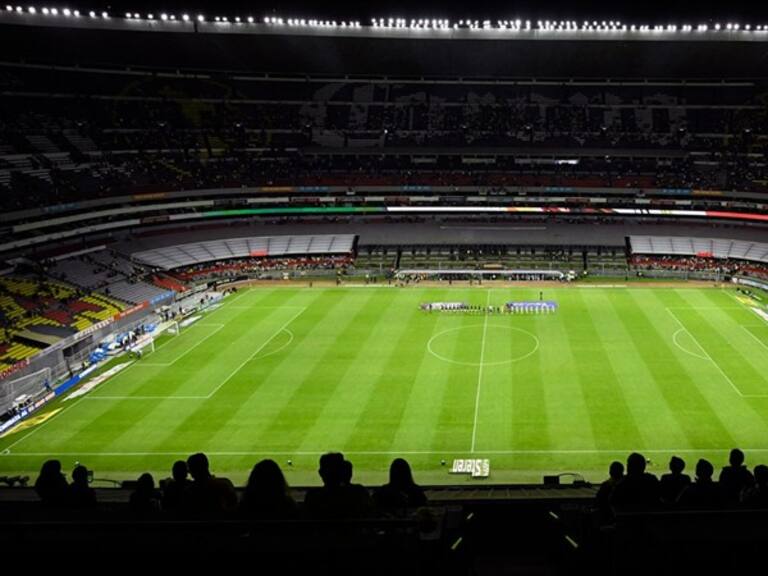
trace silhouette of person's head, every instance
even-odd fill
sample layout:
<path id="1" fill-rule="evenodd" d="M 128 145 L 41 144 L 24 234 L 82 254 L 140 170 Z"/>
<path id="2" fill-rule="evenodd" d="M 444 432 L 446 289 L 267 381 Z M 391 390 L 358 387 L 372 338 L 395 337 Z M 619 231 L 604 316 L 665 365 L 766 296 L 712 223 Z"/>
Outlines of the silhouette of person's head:
<path id="1" fill-rule="evenodd" d="M 696 477 L 698 482 L 707 482 L 711 481 L 714 472 L 714 468 L 712 464 L 708 461 L 704 459 L 699 459 L 696 466 Z"/>
<path id="2" fill-rule="evenodd" d="M 624 474 L 624 466 L 621 462 L 617 461 L 613 461 L 609 467 L 609 474 L 610 478 L 614 480 L 618 480 L 622 478 Z"/>
<path id="3" fill-rule="evenodd" d="M 320 458 L 319 474 L 325 486 L 328 487 L 340 486 L 343 482 L 344 474 L 344 456 L 340 453 L 334 452 L 323 454 Z"/>
<path id="4" fill-rule="evenodd" d="M 287 490 L 287 483 L 282 471 L 277 463 L 270 459 L 264 459 L 257 463 L 253 468 L 250 474 L 247 485 L 247 490 L 265 495 L 284 494 Z"/>
<path id="5" fill-rule="evenodd" d="M 48 504 L 57 504 L 62 503 L 67 486 L 67 481 L 61 471 L 61 462 L 57 460 L 47 460 L 42 466 L 38 477 L 35 484 L 35 489 L 42 501 Z"/>
<path id="6" fill-rule="evenodd" d="M 39 478 L 46 481 L 50 481 L 56 479 L 60 477 L 62 468 L 60 460 L 48 460 L 43 463 L 40 471 Z"/>
<path id="7" fill-rule="evenodd" d="M 352 483 L 353 473 L 353 466 L 351 462 L 345 459 L 342 463 L 341 469 L 342 471 L 342 476 L 341 481 L 343 485 L 349 485 Z"/>
<path id="8" fill-rule="evenodd" d="M 674 474 L 681 474 L 685 468 L 685 463 L 683 459 L 676 456 L 672 456 L 669 463 L 669 470 Z"/>
<path id="9" fill-rule="evenodd" d="M 174 462 L 172 469 L 172 475 L 173 479 L 177 482 L 182 482 L 186 480 L 188 475 L 188 467 L 186 462 L 182 460 Z"/>
<path id="10" fill-rule="evenodd" d="M 405 459 L 397 458 L 392 461 L 389 472 L 389 483 L 394 486 L 401 487 L 407 487 L 415 485 L 413 478 L 411 469 L 409 464 Z"/>
<path id="11" fill-rule="evenodd" d="M 730 465 L 734 467 L 739 467 L 743 465 L 745 460 L 744 452 L 737 448 L 731 450 L 729 458 Z"/>
<path id="12" fill-rule="evenodd" d="M 88 486 L 88 471 L 86 467 L 82 465 L 78 465 L 73 469 L 72 476 L 73 484 L 77 486 Z"/>
<path id="13" fill-rule="evenodd" d="M 627 476 L 636 476 L 641 475 L 645 472 L 646 466 L 646 461 L 645 457 L 638 453 L 633 453 L 628 456 L 627 462 Z"/>
<path id="14" fill-rule="evenodd" d="M 143 473 L 138 479 L 136 487 L 136 491 L 143 494 L 151 494 L 155 487 L 154 480 L 153 476 L 149 473 Z"/>
<path id="15" fill-rule="evenodd" d="M 207 457 L 202 453 L 195 453 L 188 458 L 187 465 L 192 478 L 196 481 L 204 480 L 210 477 L 209 464 Z"/>
<path id="16" fill-rule="evenodd" d="M 757 465 L 754 469 L 754 474 L 755 480 L 757 485 L 763 489 L 768 488 L 768 466 L 764 465 Z"/>

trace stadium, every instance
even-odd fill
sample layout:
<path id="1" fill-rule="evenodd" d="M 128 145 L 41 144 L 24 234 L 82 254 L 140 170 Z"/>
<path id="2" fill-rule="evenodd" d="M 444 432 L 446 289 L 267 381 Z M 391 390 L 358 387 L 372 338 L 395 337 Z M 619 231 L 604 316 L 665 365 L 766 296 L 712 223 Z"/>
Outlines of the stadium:
<path id="1" fill-rule="evenodd" d="M 0 7 L 0 477 L 1 538 L 24 551 L 43 543 L 59 551 L 87 536 L 113 552 L 162 540 L 180 549 L 191 542 L 212 553 L 335 551 L 318 564 L 323 571 L 343 572 L 339 558 L 355 558 L 357 573 L 618 573 L 637 549 L 644 555 L 633 569 L 745 566 L 763 543 L 768 487 L 768 361 L 768 82 L 765 71 L 768 23 L 696 22 L 659 25 L 606 20 L 433 20 L 387 17 L 366 21 L 171 12 L 80 10 L 14 4 Z M 230 478 L 236 498 L 231 505 L 171 513 L 152 503 L 137 515 L 134 502 L 149 473 L 149 494 L 179 460 L 200 467 L 199 452 L 216 476 Z M 91 507 L 51 506 L 34 484 L 53 460 L 89 476 Z M 290 487 L 291 516 L 259 516 L 249 486 L 265 460 Z M 334 465 L 349 466 L 345 488 L 365 486 L 366 513 L 330 513 L 317 503 Z M 381 504 L 397 460 L 404 459 L 430 504 L 395 513 Z M 684 459 L 694 484 L 668 498 L 630 487 L 638 462 L 640 478 L 665 475 L 675 456 Z M 627 462 L 627 479 L 602 485 L 614 461 Z M 750 477 L 733 489 L 724 466 Z"/>

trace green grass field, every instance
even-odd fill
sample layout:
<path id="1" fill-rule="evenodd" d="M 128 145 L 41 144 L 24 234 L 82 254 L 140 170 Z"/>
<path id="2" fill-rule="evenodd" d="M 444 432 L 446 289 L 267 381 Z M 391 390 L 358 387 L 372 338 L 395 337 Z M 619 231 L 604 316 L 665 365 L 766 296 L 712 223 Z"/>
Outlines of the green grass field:
<path id="1" fill-rule="evenodd" d="M 539 288 L 260 288 L 240 292 L 177 336 L 159 338 L 157 349 L 83 397 L 52 406 L 59 411 L 38 425 L 0 438 L 0 474 L 36 473 L 44 458 L 59 457 L 68 471 L 77 460 L 95 470 L 97 478 L 133 478 L 145 470 L 165 478 L 173 461 L 198 450 L 208 453 L 214 472 L 242 483 L 253 464 L 265 456 L 278 460 L 293 485 L 317 483 L 317 460 L 322 451 L 342 450 L 355 465 L 356 477 L 365 484 L 382 482 L 392 457 L 406 456 L 421 483 L 473 483 L 465 476 L 450 476 L 439 460 L 473 456 L 491 458 L 491 482 L 540 481 L 543 473 L 577 472 L 594 481 L 604 477 L 609 463 L 637 449 L 653 460 L 651 471 L 661 473 L 672 453 L 685 457 L 691 470 L 699 457 L 709 457 L 719 468 L 734 445 L 746 450 L 749 464 L 768 461 L 768 324 L 727 290 L 701 288 L 605 287 L 544 288 L 545 298 L 557 300 L 561 309 L 552 315 L 472 315 L 422 312 L 417 305 L 425 301 L 456 301 L 500 305 L 511 299 L 538 299 Z"/>

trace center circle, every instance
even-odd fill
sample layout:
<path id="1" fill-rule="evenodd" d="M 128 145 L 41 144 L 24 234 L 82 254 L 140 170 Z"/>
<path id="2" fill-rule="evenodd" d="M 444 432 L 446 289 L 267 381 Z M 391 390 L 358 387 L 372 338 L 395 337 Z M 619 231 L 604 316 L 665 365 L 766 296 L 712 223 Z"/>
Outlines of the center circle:
<path id="1" fill-rule="evenodd" d="M 536 352 L 540 345 L 539 339 L 529 331 L 511 326 L 477 324 L 447 329 L 435 334 L 427 343 L 428 353 L 445 362 L 467 366 L 495 366 L 509 364 L 523 360 Z M 467 355 L 474 355 L 474 360 Z M 479 362 L 482 354 L 483 361 Z"/>

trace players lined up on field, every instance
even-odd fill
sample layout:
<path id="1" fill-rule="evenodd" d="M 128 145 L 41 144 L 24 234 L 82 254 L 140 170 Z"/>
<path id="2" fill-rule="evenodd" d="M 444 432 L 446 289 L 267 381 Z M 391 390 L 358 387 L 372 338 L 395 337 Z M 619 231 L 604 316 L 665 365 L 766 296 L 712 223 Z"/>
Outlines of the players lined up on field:
<path id="1" fill-rule="evenodd" d="M 502 314 L 507 312 L 504 307 L 496 306 L 477 306 L 465 304 L 445 305 L 441 307 L 433 307 L 429 304 L 422 304 L 421 309 L 430 313 L 435 311 L 442 312 L 473 314 Z"/>
<path id="2" fill-rule="evenodd" d="M 445 312 L 453 314 L 484 315 L 506 315 L 529 314 L 548 314 L 554 312 L 557 308 L 550 306 L 541 306 L 537 305 L 523 306 L 478 306 L 465 304 L 453 305 L 445 305 L 437 307 L 431 304 L 421 304 L 420 309 L 429 313 L 436 312 Z"/>

